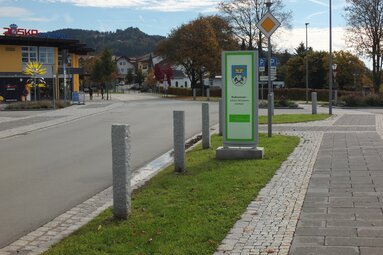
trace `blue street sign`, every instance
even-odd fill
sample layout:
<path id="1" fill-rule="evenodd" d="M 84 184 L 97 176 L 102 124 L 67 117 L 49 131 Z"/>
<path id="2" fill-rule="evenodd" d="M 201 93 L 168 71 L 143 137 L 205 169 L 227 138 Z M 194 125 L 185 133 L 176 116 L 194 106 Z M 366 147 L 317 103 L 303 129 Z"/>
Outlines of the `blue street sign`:
<path id="1" fill-rule="evenodd" d="M 271 68 L 272 70 L 276 70 L 277 62 L 277 61 L 276 57 L 272 57 L 271 60 Z"/>
<path id="2" fill-rule="evenodd" d="M 266 59 L 264 58 L 259 58 L 259 70 L 260 72 L 264 72 L 265 70 L 266 63 Z"/>

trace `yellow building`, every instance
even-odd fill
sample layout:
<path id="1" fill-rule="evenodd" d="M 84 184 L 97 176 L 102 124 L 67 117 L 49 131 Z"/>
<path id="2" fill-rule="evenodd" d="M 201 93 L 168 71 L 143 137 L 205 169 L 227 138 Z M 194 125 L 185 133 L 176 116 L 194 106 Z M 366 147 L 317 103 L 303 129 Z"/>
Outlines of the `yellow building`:
<path id="1" fill-rule="evenodd" d="M 42 34 L 35 30 L 19 29 L 16 25 L 12 24 L 9 28 L 4 28 L 3 35 L 0 35 L 0 96 L 4 97 L 5 101 L 20 101 L 24 95 L 28 94 L 27 98 L 35 98 L 34 90 L 26 91 L 26 84 L 32 79 L 38 79 L 43 80 L 46 84 L 45 88 L 39 88 L 36 92 L 37 99 L 52 99 L 54 94 L 56 99 L 70 99 L 71 92 L 78 92 L 80 87 L 80 77 L 82 70 L 79 66 L 79 56 L 86 55 L 93 50 L 80 43 L 78 40 L 67 39 L 63 39 L 64 35 Z M 23 73 L 28 62 L 40 62 L 46 70 L 45 74 L 38 77 L 31 77 Z"/>

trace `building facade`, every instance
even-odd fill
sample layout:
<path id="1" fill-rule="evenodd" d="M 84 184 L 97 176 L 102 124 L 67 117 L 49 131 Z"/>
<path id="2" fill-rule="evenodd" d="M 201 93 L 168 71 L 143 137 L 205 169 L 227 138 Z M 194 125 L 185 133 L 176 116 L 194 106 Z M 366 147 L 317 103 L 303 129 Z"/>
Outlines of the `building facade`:
<path id="1" fill-rule="evenodd" d="M 13 24 L 9 27 L 5 27 L 2 35 L 0 35 L 0 95 L 7 101 L 18 101 L 28 99 L 54 99 L 70 99 L 71 92 L 78 92 L 80 87 L 80 77 L 82 70 L 79 66 L 79 56 L 87 54 L 93 50 L 80 43 L 78 40 L 67 39 L 62 35 L 46 34 L 40 33 L 34 29 L 22 29 Z M 45 71 L 44 74 L 31 76 L 25 73 L 27 65 L 32 62 L 36 62 L 40 63 Z M 36 79 L 43 80 L 46 85 L 43 87 L 35 89 L 27 89 L 27 84 Z"/>
<path id="2" fill-rule="evenodd" d="M 135 66 L 131 62 L 129 58 L 122 56 L 123 57 L 118 57 L 116 60 L 117 70 L 119 82 L 122 81 L 124 81 L 130 70 L 133 75 L 135 74 Z"/>

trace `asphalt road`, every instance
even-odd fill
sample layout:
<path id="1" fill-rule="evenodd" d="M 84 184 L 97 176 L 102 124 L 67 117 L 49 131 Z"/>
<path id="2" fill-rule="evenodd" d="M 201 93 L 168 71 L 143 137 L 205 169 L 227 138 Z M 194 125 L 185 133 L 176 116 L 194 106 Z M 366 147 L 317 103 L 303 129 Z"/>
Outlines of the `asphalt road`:
<path id="1" fill-rule="evenodd" d="M 44 224 L 52 219 L 110 186 L 112 182 L 111 139 L 111 124 L 116 123 L 130 124 L 132 136 L 132 167 L 135 169 L 171 149 L 173 145 L 172 130 L 172 122 L 173 110 L 185 110 L 187 138 L 201 131 L 201 102 L 166 100 L 128 101 L 123 107 L 114 109 L 107 112 L 21 136 L 0 140 L 0 248 Z M 211 124 L 218 123 L 218 103 L 211 103 Z"/>

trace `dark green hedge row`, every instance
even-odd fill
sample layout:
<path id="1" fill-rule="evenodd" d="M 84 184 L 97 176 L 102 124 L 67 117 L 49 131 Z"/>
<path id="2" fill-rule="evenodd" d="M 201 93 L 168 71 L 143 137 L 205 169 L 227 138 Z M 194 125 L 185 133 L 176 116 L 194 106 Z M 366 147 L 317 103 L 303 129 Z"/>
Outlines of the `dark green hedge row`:
<path id="1" fill-rule="evenodd" d="M 364 106 L 372 106 L 374 107 L 379 106 L 383 106 L 383 96 L 379 94 L 373 94 L 365 96 L 361 96 L 358 94 L 353 93 L 355 94 L 348 95 L 341 97 L 341 101 L 344 102 L 345 106 L 355 107 Z"/>
<path id="2" fill-rule="evenodd" d="M 19 102 L 9 103 L 6 107 L 5 109 L 10 110 L 26 110 L 45 109 L 53 109 L 53 102 L 49 100 L 43 100 L 39 101 L 29 101 Z M 70 101 L 65 101 L 61 100 L 55 102 L 56 108 L 56 109 L 63 108 L 67 107 L 71 105 Z"/>
<path id="3" fill-rule="evenodd" d="M 284 99 L 297 101 L 300 100 L 306 100 L 306 90 L 298 88 L 292 88 L 288 89 L 274 89 L 275 99 Z M 187 96 L 192 97 L 192 88 L 179 88 L 169 87 L 169 94 L 180 96 Z M 311 92 L 317 92 L 317 97 L 318 101 L 328 101 L 329 97 L 329 93 L 327 89 L 320 89 L 316 90 L 309 90 L 309 99 L 311 102 Z M 210 89 L 210 97 L 221 97 L 221 89 Z M 338 91 L 338 98 L 345 96 L 352 95 L 356 92 L 349 91 Z M 263 98 L 267 100 L 267 89 L 263 89 Z M 201 96 L 201 89 L 197 89 L 197 96 Z M 260 98 L 262 98 L 261 95 L 261 89 L 260 92 Z M 362 96 L 358 93 L 357 95 Z"/>

